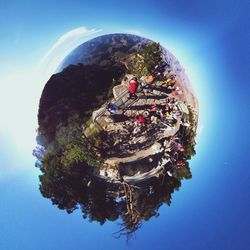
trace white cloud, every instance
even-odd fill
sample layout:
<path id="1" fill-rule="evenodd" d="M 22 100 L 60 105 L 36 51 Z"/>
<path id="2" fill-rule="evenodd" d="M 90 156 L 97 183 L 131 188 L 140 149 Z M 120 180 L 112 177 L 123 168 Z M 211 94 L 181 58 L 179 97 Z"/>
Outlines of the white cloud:
<path id="1" fill-rule="evenodd" d="M 54 73 L 56 69 L 62 61 L 71 51 L 82 43 L 91 36 L 102 31 L 101 29 L 88 29 L 85 27 L 80 27 L 69 31 L 64 34 L 57 40 L 43 57 L 40 61 L 38 65 L 38 70 L 42 70 L 46 72 L 44 73 L 50 74 Z"/>
<path id="2" fill-rule="evenodd" d="M 4 76 L 0 76 L 0 86 L 1 90 L 0 95 L 0 113 L 1 117 L 0 130 L 1 145 L 10 145 L 1 149 L 0 168 L 0 176 L 2 176 L 23 169 L 23 165 L 30 169 L 30 164 L 21 164 L 25 161 L 32 162 L 32 150 L 36 144 L 35 140 L 37 124 L 37 115 L 40 97 L 45 84 L 63 59 L 69 52 L 89 38 L 94 34 L 101 31 L 97 29 L 88 29 L 84 27 L 79 27 L 81 28 L 74 29 L 62 35 L 54 44 L 42 58 L 38 64 L 38 65 L 34 63 L 34 68 L 29 68 L 24 65 L 20 65 L 18 70 L 10 69 L 9 74 Z"/>

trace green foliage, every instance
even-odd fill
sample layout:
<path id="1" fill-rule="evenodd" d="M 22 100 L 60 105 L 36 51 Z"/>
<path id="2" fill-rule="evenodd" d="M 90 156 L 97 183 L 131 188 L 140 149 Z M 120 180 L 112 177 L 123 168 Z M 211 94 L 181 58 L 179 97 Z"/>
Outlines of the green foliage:
<path id="1" fill-rule="evenodd" d="M 185 151 L 186 159 L 192 159 L 190 158 L 196 154 L 195 148 L 194 150 L 194 145 L 188 144 L 190 145 L 185 146 Z"/>
<path id="2" fill-rule="evenodd" d="M 88 119 L 85 123 L 86 127 L 88 127 L 93 123 L 92 118 L 92 117 Z"/>
<path id="3" fill-rule="evenodd" d="M 67 167 L 71 165 L 78 164 L 82 162 L 86 163 L 87 165 L 92 167 L 96 167 L 100 165 L 100 160 L 98 160 L 90 145 L 82 135 L 82 130 L 81 126 L 82 122 L 80 118 L 76 115 L 69 118 L 68 122 L 68 126 L 64 126 L 61 124 L 58 125 L 56 135 L 56 143 L 62 153 L 61 160 L 62 165 L 67 166 Z"/>
<path id="4" fill-rule="evenodd" d="M 81 127 L 82 120 L 80 119 L 78 115 L 74 115 L 74 116 L 69 117 L 68 121 L 68 125 L 66 126 L 61 123 L 57 126 L 56 130 L 56 134 L 55 139 L 56 143 L 62 148 L 66 147 L 71 143 L 82 143 L 83 141 L 81 137 L 82 134 Z"/>
<path id="5" fill-rule="evenodd" d="M 188 165 L 188 162 L 185 162 L 185 166 L 182 167 L 175 170 L 174 175 L 174 177 L 178 179 L 179 180 L 187 179 L 191 179 L 192 177 L 192 173 L 191 175 L 190 169 Z"/>
<path id="6" fill-rule="evenodd" d="M 67 126 L 60 124 L 57 126 L 57 130 L 54 142 L 49 144 L 42 160 L 40 168 L 43 174 L 40 177 L 41 184 L 40 186 L 40 190 L 44 197 L 50 198 L 60 208 L 66 209 L 70 213 L 75 209 L 77 204 L 76 202 L 78 195 L 78 190 L 82 190 L 87 184 L 88 180 L 86 173 L 101 164 L 101 160 L 97 156 L 87 141 L 82 136 L 82 132 L 81 128 L 82 120 L 76 115 L 68 118 Z M 81 199 L 83 199 L 84 195 L 81 195 Z"/>
<path id="7" fill-rule="evenodd" d="M 86 171 L 101 164 L 101 160 L 97 157 L 91 146 L 82 135 L 81 126 L 82 120 L 76 115 L 69 118 L 67 126 L 60 124 L 58 125 L 56 134 L 55 141 L 48 146 L 41 162 L 41 170 L 43 173 L 40 178 L 42 185 L 42 191 L 45 197 L 47 193 L 51 194 L 53 190 L 53 192 L 59 192 L 58 189 L 63 188 L 62 184 L 65 177 L 70 175 L 77 169 L 82 172 Z"/>
<path id="8" fill-rule="evenodd" d="M 150 72 L 145 65 L 145 61 L 143 57 L 142 57 L 138 54 L 136 55 L 135 55 L 133 59 L 131 61 L 129 65 L 130 72 L 134 75 L 139 76 L 137 77 L 147 76 L 145 75 L 150 75 Z"/>
<path id="9" fill-rule="evenodd" d="M 129 63 L 129 68 L 132 74 L 136 75 L 139 77 L 149 75 L 151 75 L 154 68 L 162 58 L 162 52 L 160 48 L 160 44 L 158 43 L 153 43 L 151 44 L 146 46 L 142 49 L 135 55 L 134 56 Z"/>
<path id="10" fill-rule="evenodd" d="M 87 218 L 91 221 L 98 221 L 102 226 L 107 220 L 114 221 L 120 218 L 122 221 L 122 229 L 118 232 L 118 237 L 123 234 L 129 237 L 131 235 L 140 228 L 142 221 L 146 221 L 154 216 L 158 218 L 159 214 L 158 209 L 164 203 L 171 205 L 171 194 L 181 186 L 180 180 L 184 178 L 190 178 L 189 169 L 184 168 L 177 171 L 175 178 L 167 175 L 155 180 L 151 182 L 148 188 L 142 189 L 138 188 L 134 189 L 131 187 L 131 192 L 126 193 L 132 196 L 126 196 L 126 199 L 116 200 L 117 195 L 122 189 L 119 190 L 118 185 L 116 190 L 115 185 L 110 186 L 93 177 L 92 173 L 89 172 L 88 165 L 80 161 L 85 157 L 80 150 L 79 141 L 74 141 L 74 146 L 68 147 L 71 142 L 71 134 L 66 132 L 65 127 L 61 126 L 57 135 L 59 137 L 60 145 L 69 150 L 66 155 L 58 145 L 53 145 L 53 149 L 45 156 L 42 168 L 43 175 L 40 176 L 41 185 L 40 190 L 43 196 L 52 200 L 53 204 L 57 204 L 58 208 L 66 210 L 68 213 L 72 213 L 75 209 L 80 208 L 82 211 L 83 218 Z M 72 127 L 74 123 L 68 123 L 68 128 Z M 65 134 L 64 138 L 61 138 L 64 130 Z M 130 208 L 128 211 L 128 203 Z"/>
<path id="11" fill-rule="evenodd" d="M 39 126 L 38 133 L 45 138 L 48 143 L 54 140 L 58 124 L 67 125 L 68 118 L 78 113 L 86 122 L 91 116 L 92 112 L 109 100 L 112 94 L 113 87 L 125 73 L 125 66 L 118 64 L 109 66 L 91 65 L 71 65 L 69 66 L 61 72 L 52 76 L 47 83 L 42 94 L 39 106 L 39 112 L 38 116 Z M 44 140 L 39 139 L 40 143 L 45 143 Z M 46 145 L 42 144 L 40 145 L 44 146 Z"/>
<path id="12" fill-rule="evenodd" d="M 152 44 L 147 46 L 142 50 L 140 54 L 144 59 L 145 66 L 150 73 L 154 68 L 157 63 L 162 59 L 162 53 L 160 49 L 160 44 L 158 43 L 152 43 Z"/>

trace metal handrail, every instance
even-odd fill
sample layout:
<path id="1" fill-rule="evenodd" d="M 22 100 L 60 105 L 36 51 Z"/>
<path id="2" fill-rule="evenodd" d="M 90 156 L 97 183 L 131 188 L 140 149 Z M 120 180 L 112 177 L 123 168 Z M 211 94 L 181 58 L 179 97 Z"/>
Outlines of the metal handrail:
<path id="1" fill-rule="evenodd" d="M 120 101 L 125 95 L 126 94 L 129 92 L 127 90 L 125 91 L 120 95 L 119 95 L 117 99 L 113 98 L 112 97 L 111 102 L 113 102 L 113 100 L 116 100 L 116 103 L 119 99 Z M 103 111 L 96 116 L 95 120 L 99 117 L 103 115 L 105 112 L 106 114 L 106 110 Z M 105 104 L 103 106 L 107 104 L 105 102 Z"/>
<path id="2" fill-rule="evenodd" d="M 121 101 L 123 97 L 124 98 L 128 93 L 128 90 L 126 90 L 116 98 L 114 98 L 110 101 L 113 102 L 115 104 L 117 104 L 117 102 Z M 103 116 L 107 111 L 108 110 L 104 110 L 101 112 L 95 117 L 94 122 L 95 123 L 101 128 L 103 129 L 101 125 L 98 123 L 97 119 Z M 124 110 L 128 107 L 135 103 L 138 99 L 136 99 L 132 102 L 129 103 L 131 104 L 126 106 L 122 109 Z M 128 98 L 122 105 L 118 105 L 119 108 L 124 104 L 128 102 L 129 100 Z M 138 89 L 139 91 L 136 92 L 140 92 L 142 91 L 142 87 L 141 89 L 139 84 Z"/>

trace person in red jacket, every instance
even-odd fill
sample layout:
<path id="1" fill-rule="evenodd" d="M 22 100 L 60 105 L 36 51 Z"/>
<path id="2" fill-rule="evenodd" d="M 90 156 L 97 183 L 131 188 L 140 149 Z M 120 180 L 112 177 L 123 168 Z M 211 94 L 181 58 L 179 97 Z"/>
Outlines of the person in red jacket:
<path id="1" fill-rule="evenodd" d="M 143 115 L 141 114 L 137 114 L 135 117 L 135 122 L 136 122 L 141 125 L 145 125 L 145 119 Z"/>
<path id="2" fill-rule="evenodd" d="M 132 98 L 137 98 L 136 92 L 139 84 L 136 77 L 133 77 L 129 82 L 129 99 Z"/>

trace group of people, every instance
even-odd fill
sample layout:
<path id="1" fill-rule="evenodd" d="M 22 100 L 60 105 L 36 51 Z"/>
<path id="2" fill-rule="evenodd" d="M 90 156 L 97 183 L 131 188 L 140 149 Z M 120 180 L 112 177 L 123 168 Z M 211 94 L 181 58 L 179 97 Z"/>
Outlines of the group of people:
<path id="1" fill-rule="evenodd" d="M 140 85 L 142 89 L 148 89 L 155 82 L 160 80 L 164 84 L 166 84 L 169 90 L 173 91 L 173 94 L 177 96 L 183 93 L 183 91 L 177 86 L 175 86 L 176 82 L 176 74 L 174 73 L 170 70 L 166 70 L 166 68 L 165 68 L 167 64 L 164 60 L 161 60 L 155 67 L 151 75 L 147 76 L 142 76 L 139 82 L 137 78 L 138 77 L 134 77 L 128 82 L 129 88 L 129 99 L 136 99 L 137 97 L 136 93 Z"/>
<path id="2" fill-rule="evenodd" d="M 147 88 L 151 85 L 152 85 L 154 81 L 158 80 L 162 77 L 164 76 L 165 68 L 167 65 L 167 63 L 163 60 L 161 60 L 154 68 L 154 69 L 151 75 L 147 76 L 141 77 L 140 82 L 138 81 L 137 77 L 133 77 L 129 82 L 129 98 L 137 98 L 137 97 L 136 93 L 140 84 L 142 88 Z"/>
<path id="3" fill-rule="evenodd" d="M 161 152 L 163 152 L 163 156 L 159 162 L 158 161 L 158 166 L 165 166 L 165 164 L 169 162 L 170 163 L 168 169 L 167 174 L 170 176 L 172 176 L 176 169 L 179 169 L 185 167 L 185 159 L 184 154 L 185 150 L 183 146 L 180 141 L 181 141 L 179 137 L 176 135 L 175 135 L 163 141 Z"/>
<path id="4" fill-rule="evenodd" d="M 161 106 L 154 101 L 153 102 L 150 109 L 139 112 L 135 115 L 134 120 L 135 124 L 140 126 L 144 126 L 149 123 L 154 124 L 160 123 L 163 130 L 171 130 L 173 126 L 177 122 L 178 108 L 177 109 L 178 100 L 174 97 L 170 97 L 168 96 Z M 128 99 L 138 99 L 137 92 L 139 87 L 143 88 L 149 88 L 156 80 L 160 80 L 167 85 L 172 92 L 174 96 L 178 96 L 184 92 L 177 86 L 175 86 L 176 82 L 176 76 L 171 70 L 167 70 L 166 67 L 167 63 L 162 59 L 154 68 L 151 75 L 143 77 L 138 81 L 137 77 L 133 77 L 128 83 L 129 86 L 128 93 L 129 94 Z M 109 103 L 105 108 L 110 112 L 111 116 L 118 112 L 119 108 L 115 103 Z"/>
<path id="5" fill-rule="evenodd" d="M 136 114 L 135 118 L 134 119 L 135 123 L 140 126 L 144 126 L 147 124 L 153 124 L 151 125 L 161 124 L 161 130 L 169 130 L 173 128 L 177 121 L 177 117 L 179 114 L 178 108 L 177 107 L 178 101 L 176 98 L 172 97 L 167 97 L 164 105 L 160 105 L 155 102 L 154 100 L 149 109 L 145 110 L 141 113 Z"/>

